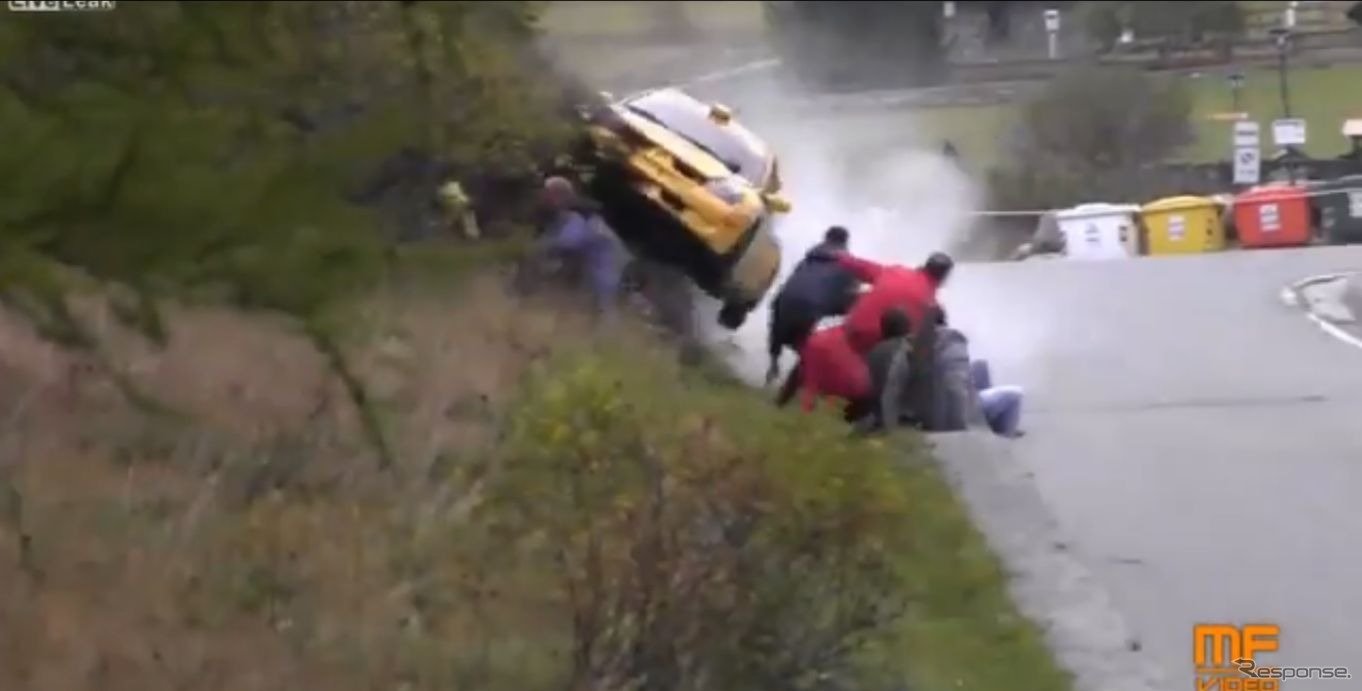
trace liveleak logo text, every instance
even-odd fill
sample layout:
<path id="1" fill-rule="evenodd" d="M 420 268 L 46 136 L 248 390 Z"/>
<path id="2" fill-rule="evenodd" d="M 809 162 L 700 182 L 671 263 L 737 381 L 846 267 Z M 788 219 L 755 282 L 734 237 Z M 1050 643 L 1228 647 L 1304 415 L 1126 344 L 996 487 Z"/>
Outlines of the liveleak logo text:
<path id="1" fill-rule="evenodd" d="M 8 0 L 8 9 L 13 12 L 92 12 L 113 11 L 116 7 L 116 2 L 112 0 L 95 0 L 83 1 L 73 0 L 51 1 L 19 0 Z"/>

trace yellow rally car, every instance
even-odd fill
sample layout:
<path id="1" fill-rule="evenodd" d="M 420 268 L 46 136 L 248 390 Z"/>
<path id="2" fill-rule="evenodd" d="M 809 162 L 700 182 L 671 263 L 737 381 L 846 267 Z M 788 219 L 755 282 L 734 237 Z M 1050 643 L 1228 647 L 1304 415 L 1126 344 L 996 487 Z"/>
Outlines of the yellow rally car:
<path id="1" fill-rule="evenodd" d="M 723 302 L 718 321 L 726 328 L 737 329 L 774 283 L 782 258 L 773 232 L 774 216 L 790 211 L 790 203 L 781 197 L 777 161 L 767 144 L 733 119 L 731 111 L 721 105 L 704 103 L 676 88 L 663 88 L 615 101 L 606 96 L 607 103 L 587 113 L 592 158 L 590 192 L 603 206 L 606 219 L 635 251 L 683 270 L 703 292 Z"/>

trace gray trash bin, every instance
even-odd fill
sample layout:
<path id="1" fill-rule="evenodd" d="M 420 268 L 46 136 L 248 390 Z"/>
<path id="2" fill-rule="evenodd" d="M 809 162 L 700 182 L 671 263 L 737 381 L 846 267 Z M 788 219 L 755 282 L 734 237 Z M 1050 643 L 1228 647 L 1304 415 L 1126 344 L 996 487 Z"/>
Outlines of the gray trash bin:
<path id="1" fill-rule="evenodd" d="M 1362 175 L 1355 175 L 1313 185 L 1310 190 L 1313 205 L 1318 215 L 1321 233 L 1327 242 L 1334 244 L 1353 244 L 1362 243 Z"/>

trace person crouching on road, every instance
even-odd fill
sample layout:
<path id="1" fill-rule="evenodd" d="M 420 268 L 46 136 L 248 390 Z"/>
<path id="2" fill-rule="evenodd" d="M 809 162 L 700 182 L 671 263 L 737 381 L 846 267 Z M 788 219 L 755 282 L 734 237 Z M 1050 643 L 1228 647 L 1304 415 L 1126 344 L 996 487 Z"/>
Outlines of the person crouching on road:
<path id="1" fill-rule="evenodd" d="M 909 337 L 912 330 L 910 319 L 904 311 L 898 308 L 891 308 L 882 313 L 880 330 L 884 338 L 865 356 L 871 388 L 868 401 L 864 407 L 868 408 L 867 414 L 855 422 L 859 432 L 877 432 L 895 429 L 901 424 L 906 413 L 906 394 L 911 366 L 912 345 Z"/>
<path id="2" fill-rule="evenodd" d="M 1023 393 L 1019 386 L 993 386 L 987 361 L 971 359 L 967 338 L 963 333 L 949 326 L 944 310 L 937 310 L 936 343 L 933 366 L 932 403 L 925 416 L 927 431 L 960 431 L 971 427 L 986 426 L 994 433 L 1009 438 L 1021 437 L 1020 418 Z"/>
<path id="3" fill-rule="evenodd" d="M 953 260 L 946 254 L 938 252 L 932 254 L 920 268 L 915 269 L 899 265 L 884 265 L 847 255 L 840 255 L 839 262 L 851 270 L 858 278 L 871 286 L 869 291 L 862 295 L 848 313 L 846 323 L 852 345 L 859 353 L 866 354 L 883 339 L 880 330 L 880 319 L 885 310 L 895 307 L 903 310 L 913 324 L 926 325 L 931 310 L 937 306 L 937 293 L 949 278 L 954 266 Z"/>
<path id="4" fill-rule="evenodd" d="M 849 421 L 858 419 L 864 415 L 866 401 L 871 391 L 869 373 L 864 359 L 851 346 L 845 329 L 841 324 L 816 331 L 808 338 L 800 352 L 800 370 L 799 389 L 802 409 L 807 412 L 815 409 L 819 402 L 830 402 L 841 406 L 845 418 Z"/>
<path id="5" fill-rule="evenodd" d="M 838 263 L 839 256 L 848 251 L 849 233 L 844 227 L 834 226 L 826 231 L 822 242 L 809 250 L 780 289 L 772 303 L 768 337 L 769 364 L 765 379 L 768 385 L 779 376 L 779 357 L 786 347 L 798 353 L 821 319 L 828 317 L 844 315 L 855 300 L 859 282 L 850 270 Z M 777 398 L 777 405 L 784 405 L 792 398 L 798 385 L 798 367 L 790 373 Z"/>
<path id="6" fill-rule="evenodd" d="M 613 318 L 619 297 L 625 260 L 621 244 L 599 213 L 595 205 L 578 194 L 570 181 L 561 177 L 550 177 L 545 181 L 544 196 L 551 213 L 547 229 L 540 241 L 540 251 L 546 254 L 557 255 L 577 264 L 582 268 L 596 308 L 603 315 Z"/>

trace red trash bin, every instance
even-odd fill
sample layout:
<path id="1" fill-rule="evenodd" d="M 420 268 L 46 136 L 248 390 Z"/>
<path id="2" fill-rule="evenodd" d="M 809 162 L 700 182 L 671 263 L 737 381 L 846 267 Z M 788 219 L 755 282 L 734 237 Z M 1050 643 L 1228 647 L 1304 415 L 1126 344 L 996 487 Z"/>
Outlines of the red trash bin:
<path id="1" fill-rule="evenodd" d="M 1310 242 L 1312 235 L 1310 203 L 1306 191 L 1301 187 L 1289 185 L 1270 185 L 1252 188 L 1235 197 L 1233 213 L 1236 228 L 1241 247 L 1248 248 L 1303 246 Z"/>

